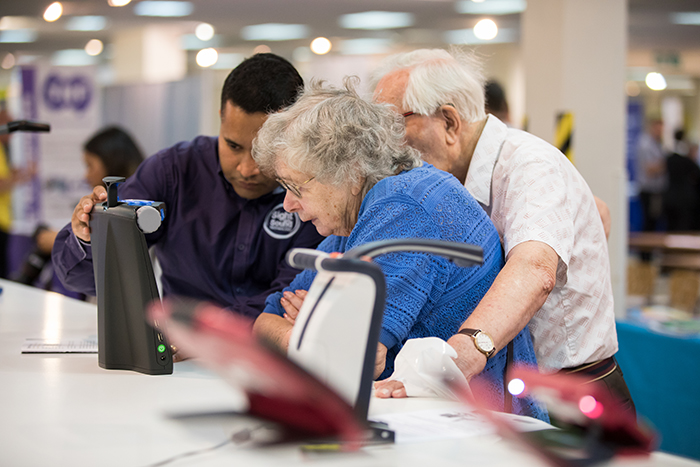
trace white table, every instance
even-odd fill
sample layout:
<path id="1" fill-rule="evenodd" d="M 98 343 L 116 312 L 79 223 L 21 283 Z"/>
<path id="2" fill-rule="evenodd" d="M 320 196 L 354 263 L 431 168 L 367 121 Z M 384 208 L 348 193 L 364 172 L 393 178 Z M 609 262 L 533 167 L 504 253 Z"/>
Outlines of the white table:
<path id="1" fill-rule="evenodd" d="M 206 421 L 173 419 L 170 414 L 242 409 L 246 405 L 243 396 L 212 374 L 190 361 L 176 363 L 173 376 L 146 376 L 136 372 L 99 369 L 96 354 L 43 355 L 19 353 L 24 340 L 33 337 L 85 337 L 96 333 L 96 307 L 89 304 L 6 281 L 0 281 L 0 402 L 0 466 L 91 466 L 144 466 L 154 464 L 180 454 L 212 447 L 226 440 L 246 422 L 225 417 Z M 440 466 L 488 465 L 495 466 L 543 465 L 532 456 L 494 436 L 446 440 L 413 444 L 374 446 L 353 454 L 307 455 L 296 446 L 257 448 L 229 445 L 213 451 L 175 460 L 167 465 L 180 466 L 282 465 L 345 466 L 363 465 Z M 455 406 L 450 402 L 425 399 L 390 400 L 373 399 L 370 412 L 376 414 Z M 700 464 L 656 452 L 650 459 L 615 464 L 641 466 L 687 466 Z"/>

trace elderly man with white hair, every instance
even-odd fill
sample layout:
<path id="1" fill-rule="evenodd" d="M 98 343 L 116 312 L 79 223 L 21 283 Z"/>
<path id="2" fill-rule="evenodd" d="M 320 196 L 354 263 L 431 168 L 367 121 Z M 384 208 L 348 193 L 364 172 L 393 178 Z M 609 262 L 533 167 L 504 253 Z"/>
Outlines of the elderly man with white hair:
<path id="1" fill-rule="evenodd" d="M 631 411 L 634 405 L 614 355 L 618 349 L 615 324 L 608 252 L 605 233 L 593 194 L 583 178 L 565 156 L 550 144 L 526 132 L 509 128 L 495 117 L 484 113 L 483 78 L 477 60 L 443 51 L 422 49 L 388 58 L 374 76 L 376 101 L 391 104 L 405 117 L 407 143 L 420 151 L 427 162 L 454 175 L 464 185 L 493 221 L 503 244 L 507 262 L 490 289 L 461 327 L 490 335 L 499 350 L 529 324 L 540 370 L 545 373 L 564 372 L 584 376 L 588 382 L 601 380 Z M 479 373 L 489 361 L 487 354 L 467 331 L 452 336 L 448 341 L 458 352 L 457 364 L 468 379 Z M 378 396 L 401 397 L 406 393 L 399 382 L 378 383 Z"/>

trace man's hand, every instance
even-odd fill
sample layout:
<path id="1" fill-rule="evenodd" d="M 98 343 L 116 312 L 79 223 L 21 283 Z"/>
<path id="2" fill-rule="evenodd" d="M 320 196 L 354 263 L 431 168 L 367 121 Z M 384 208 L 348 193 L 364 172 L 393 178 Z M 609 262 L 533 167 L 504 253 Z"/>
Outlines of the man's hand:
<path id="1" fill-rule="evenodd" d="M 86 242 L 90 242 L 90 226 L 89 228 L 90 214 L 94 205 L 107 199 L 107 192 L 104 186 L 96 186 L 90 195 L 82 197 L 75 208 L 71 218 L 71 225 L 73 233 L 80 239 Z"/>
<path id="2" fill-rule="evenodd" d="M 547 244 L 537 241 L 528 241 L 519 244 L 512 248 L 508 255 L 505 265 L 494 281 L 489 290 L 469 317 L 460 328 L 481 329 L 488 333 L 492 338 L 497 351 L 506 346 L 528 323 L 544 303 L 556 284 L 556 274 L 559 258 L 556 252 Z M 469 380 L 483 370 L 487 362 L 486 356 L 477 349 L 471 337 L 463 334 L 455 334 L 446 341 L 454 348 L 458 356 L 454 361 L 465 376 Z"/>
<path id="3" fill-rule="evenodd" d="M 280 303 L 285 311 L 284 317 L 290 324 L 294 325 L 300 309 L 308 293 L 306 290 L 297 290 L 293 293 L 287 290 L 283 294 L 283 298 L 280 299 Z"/>

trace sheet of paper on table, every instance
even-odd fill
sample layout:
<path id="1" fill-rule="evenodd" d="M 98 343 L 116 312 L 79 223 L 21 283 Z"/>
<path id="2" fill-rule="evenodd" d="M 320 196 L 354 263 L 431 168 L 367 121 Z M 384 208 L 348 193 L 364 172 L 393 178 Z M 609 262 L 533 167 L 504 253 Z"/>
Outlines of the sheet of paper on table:
<path id="1" fill-rule="evenodd" d="M 413 443 L 447 439 L 452 439 L 495 434 L 497 429 L 487 420 L 470 407 L 458 407 L 460 408 L 437 409 L 400 413 L 395 413 L 372 416 L 372 420 L 386 423 L 396 433 L 396 443 Z M 551 425 L 533 418 L 508 414 L 496 414 L 505 418 L 516 431 L 524 432 L 551 429 Z"/>
<path id="2" fill-rule="evenodd" d="M 25 354 L 32 353 L 97 353 L 98 349 L 97 336 L 94 335 L 82 338 L 67 338 L 62 340 L 42 338 L 27 338 L 21 348 L 21 353 Z"/>

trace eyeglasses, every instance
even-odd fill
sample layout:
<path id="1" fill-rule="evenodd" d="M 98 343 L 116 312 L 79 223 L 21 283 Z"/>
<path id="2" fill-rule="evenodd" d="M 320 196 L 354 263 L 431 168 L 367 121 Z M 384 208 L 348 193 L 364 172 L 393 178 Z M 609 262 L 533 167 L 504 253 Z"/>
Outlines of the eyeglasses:
<path id="1" fill-rule="evenodd" d="M 405 118 L 414 115 L 416 115 L 416 112 L 412 111 L 409 111 L 404 113 L 401 115 Z M 455 107 L 454 104 L 450 103 L 445 103 L 447 104 L 442 104 L 438 105 L 438 108 L 442 106 L 443 105 L 448 105 L 454 108 Z"/>
<path id="2" fill-rule="evenodd" d="M 299 185 L 296 185 L 285 181 L 279 178 L 276 178 L 277 183 L 281 186 L 286 190 L 291 192 L 294 195 L 299 198 L 303 197 L 299 188 L 304 185 L 315 179 L 315 175 Z"/>

